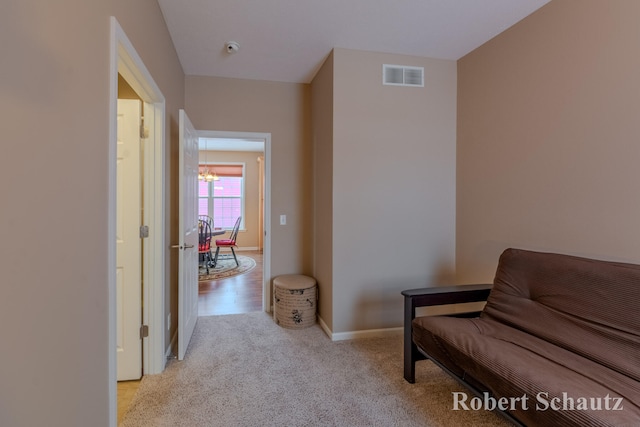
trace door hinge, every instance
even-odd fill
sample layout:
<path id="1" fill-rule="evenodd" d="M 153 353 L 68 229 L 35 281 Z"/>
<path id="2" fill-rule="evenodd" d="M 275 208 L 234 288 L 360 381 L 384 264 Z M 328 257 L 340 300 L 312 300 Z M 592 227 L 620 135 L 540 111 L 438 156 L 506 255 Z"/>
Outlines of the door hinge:
<path id="1" fill-rule="evenodd" d="M 140 340 L 149 336 L 149 329 L 148 325 L 141 325 L 140 330 Z"/>
<path id="2" fill-rule="evenodd" d="M 148 238 L 149 236 L 149 227 L 145 225 L 141 226 L 140 227 L 140 238 Z"/>

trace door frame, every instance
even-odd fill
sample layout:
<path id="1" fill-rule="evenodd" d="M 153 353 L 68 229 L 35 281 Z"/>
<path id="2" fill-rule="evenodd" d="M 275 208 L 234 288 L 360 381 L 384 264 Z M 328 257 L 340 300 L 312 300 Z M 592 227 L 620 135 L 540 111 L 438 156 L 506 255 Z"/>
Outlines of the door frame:
<path id="1" fill-rule="evenodd" d="M 142 366 L 145 375 L 163 372 L 166 362 L 165 353 L 164 314 L 164 290 L 165 278 L 164 263 L 166 254 L 164 205 L 165 195 L 165 98 L 115 17 L 110 17 L 109 104 L 108 181 L 107 265 L 108 307 L 108 335 L 109 425 L 114 427 L 117 423 L 116 319 L 116 244 L 115 240 L 116 222 L 116 164 L 117 142 L 117 82 L 119 73 L 141 98 L 144 104 L 145 125 L 149 132 L 149 137 L 144 139 L 143 196 L 143 221 L 150 229 L 149 237 L 143 240 L 142 270 L 144 283 L 143 290 L 142 323 L 149 326 L 149 336 L 142 340 L 143 360 Z"/>
<path id="2" fill-rule="evenodd" d="M 265 185 L 264 204 L 264 216 L 263 267 L 263 300 L 262 305 L 265 312 L 271 312 L 271 289 L 270 282 L 271 260 L 271 191 L 271 133 L 259 132 L 218 131 L 212 130 L 198 130 L 198 136 L 205 138 L 257 139 L 262 139 L 265 141 L 264 148 L 264 180 Z"/>

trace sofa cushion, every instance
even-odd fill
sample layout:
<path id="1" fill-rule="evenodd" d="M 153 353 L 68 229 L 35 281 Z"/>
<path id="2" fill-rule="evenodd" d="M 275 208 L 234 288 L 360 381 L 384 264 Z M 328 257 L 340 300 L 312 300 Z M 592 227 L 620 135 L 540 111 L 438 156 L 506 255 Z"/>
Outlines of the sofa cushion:
<path id="1" fill-rule="evenodd" d="M 618 426 L 637 425 L 640 415 L 640 384 L 626 375 L 532 335 L 489 318 L 467 319 L 444 317 L 421 317 L 413 320 L 413 341 L 428 355 L 462 379 L 483 391 L 488 391 L 495 397 L 516 398 L 527 394 L 527 407 L 516 404 L 511 414 L 528 425 L 614 425 Z M 598 399 L 604 407 L 608 395 L 610 399 L 622 397 L 622 411 L 604 410 L 593 410 L 590 401 L 588 410 L 559 411 L 550 406 L 551 399 L 563 397 L 562 392 L 567 393 L 563 403 L 572 399 L 577 406 L 579 398 Z"/>
<path id="2" fill-rule="evenodd" d="M 508 249 L 501 256 L 490 296 L 481 316 L 515 328 L 595 362 L 640 382 L 640 266 L 636 265 L 587 259 L 571 256 L 512 249 Z"/>

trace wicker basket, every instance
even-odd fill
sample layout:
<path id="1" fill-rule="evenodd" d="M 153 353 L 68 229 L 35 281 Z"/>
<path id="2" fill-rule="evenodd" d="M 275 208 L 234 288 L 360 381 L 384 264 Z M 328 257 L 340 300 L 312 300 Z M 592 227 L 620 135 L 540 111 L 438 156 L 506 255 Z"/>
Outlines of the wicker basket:
<path id="1" fill-rule="evenodd" d="M 309 327 L 316 323 L 317 288 L 315 279 L 307 276 L 299 275 L 285 275 L 274 278 L 274 319 L 277 324 L 285 328 L 294 329 L 301 329 Z"/>

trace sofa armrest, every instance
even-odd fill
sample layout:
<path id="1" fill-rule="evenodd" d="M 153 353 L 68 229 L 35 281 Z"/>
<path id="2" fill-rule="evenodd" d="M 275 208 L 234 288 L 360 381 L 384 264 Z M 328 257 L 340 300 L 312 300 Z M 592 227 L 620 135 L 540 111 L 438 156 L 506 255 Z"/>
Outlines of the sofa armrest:
<path id="1" fill-rule="evenodd" d="M 404 305 L 404 378 L 410 383 L 415 383 L 415 362 L 425 358 L 419 351 L 412 338 L 412 322 L 415 318 L 416 308 L 420 307 L 464 303 L 470 302 L 485 301 L 489 295 L 492 285 L 490 284 L 471 284 L 467 285 L 460 285 L 437 287 L 414 289 L 406 290 L 401 292 L 405 298 Z M 465 314 L 461 314 L 458 316 L 465 316 Z"/>

